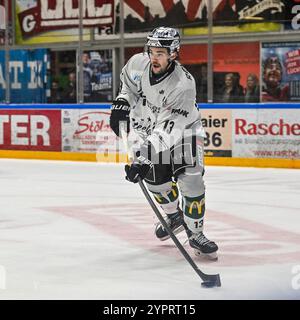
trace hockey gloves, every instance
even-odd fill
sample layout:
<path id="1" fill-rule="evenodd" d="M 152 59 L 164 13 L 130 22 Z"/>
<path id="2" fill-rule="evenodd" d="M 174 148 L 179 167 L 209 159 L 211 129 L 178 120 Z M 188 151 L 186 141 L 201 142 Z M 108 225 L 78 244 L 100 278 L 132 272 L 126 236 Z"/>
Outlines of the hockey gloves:
<path id="1" fill-rule="evenodd" d="M 129 182 L 137 183 L 139 179 L 144 179 L 147 175 L 149 171 L 152 167 L 153 165 L 151 161 L 140 155 L 137 159 L 137 161 L 133 162 L 131 166 L 127 165 L 125 167 L 126 176 L 126 180 L 131 181 Z"/>
<path id="2" fill-rule="evenodd" d="M 125 130 L 126 130 L 128 134 L 130 130 L 129 127 L 130 119 L 129 115 L 130 111 L 130 106 L 128 102 L 124 99 L 113 100 L 112 104 L 110 120 L 110 126 L 111 128 L 117 136 L 120 136 L 120 130 L 119 132 L 120 124 L 121 122 L 125 122 Z"/>

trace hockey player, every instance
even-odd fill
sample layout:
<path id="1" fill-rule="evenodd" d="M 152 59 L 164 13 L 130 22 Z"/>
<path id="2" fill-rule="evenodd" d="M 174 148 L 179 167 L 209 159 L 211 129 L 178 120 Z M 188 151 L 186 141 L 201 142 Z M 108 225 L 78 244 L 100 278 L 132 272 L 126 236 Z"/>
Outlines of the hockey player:
<path id="1" fill-rule="evenodd" d="M 205 188 L 203 178 L 204 173 L 203 156 L 203 139 L 205 135 L 199 112 L 196 105 L 196 92 L 194 79 L 188 71 L 176 61 L 179 53 L 180 43 L 180 36 L 176 29 L 165 27 L 160 27 L 155 29 L 149 34 L 145 48 L 145 52 L 133 56 L 124 67 L 121 74 L 121 82 L 119 94 L 113 102 L 111 110 L 110 125 L 115 134 L 120 137 L 120 122 L 127 122 L 127 134 L 131 127 L 141 137 L 143 142 L 133 163 L 125 166 L 127 180 L 136 183 L 139 178 L 144 179 L 149 190 L 166 214 L 166 222 L 175 234 L 185 229 L 188 237 L 190 246 L 194 249 L 196 255 L 204 254 L 211 258 L 216 260 L 218 247 L 214 242 L 207 239 L 203 232 L 203 222 L 205 210 Z M 169 238 L 168 232 L 159 223 L 155 232 L 159 240 L 165 240 Z M 181 207 L 179 203 L 179 189 L 182 199 Z"/>

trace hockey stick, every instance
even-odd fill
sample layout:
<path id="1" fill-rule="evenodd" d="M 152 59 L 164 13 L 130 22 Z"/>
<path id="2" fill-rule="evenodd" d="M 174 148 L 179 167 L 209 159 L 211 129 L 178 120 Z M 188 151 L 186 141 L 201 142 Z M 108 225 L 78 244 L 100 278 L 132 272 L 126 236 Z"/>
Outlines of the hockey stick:
<path id="1" fill-rule="evenodd" d="M 141 189 L 148 202 L 152 208 L 155 214 L 163 226 L 167 231 L 176 246 L 187 261 L 192 267 L 198 275 L 203 281 L 201 285 L 204 287 L 220 287 L 221 285 L 220 275 L 218 274 L 209 275 L 201 271 L 187 252 L 169 227 L 151 197 L 143 181 L 139 178 L 138 182 Z M 128 144 L 127 135 L 125 130 L 121 129 L 121 135 L 124 145 L 125 149 L 128 153 L 129 159 L 132 155 L 128 149 Z"/>
<path id="2" fill-rule="evenodd" d="M 173 241 L 184 257 L 196 272 L 203 281 L 201 286 L 208 287 L 220 287 L 221 283 L 219 274 L 209 275 L 202 272 L 197 266 L 194 262 L 193 260 L 187 252 L 169 227 L 159 211 L 156 206 L 142 180 L 141 181 L 140 177 L 138 182 L 145 196 L 157 217 L 163 226 L 167 231 Z"/>

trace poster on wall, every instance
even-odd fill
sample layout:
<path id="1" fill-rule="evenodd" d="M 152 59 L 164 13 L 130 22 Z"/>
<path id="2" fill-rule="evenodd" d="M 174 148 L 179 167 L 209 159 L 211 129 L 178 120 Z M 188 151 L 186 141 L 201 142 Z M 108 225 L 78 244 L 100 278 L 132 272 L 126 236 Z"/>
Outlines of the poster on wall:
<path id="1" fill-rule="evenodd" d="M 109 124 L 110 110 L 80 109 L 75 110 L 71 109 L 62 110 L 62 150 L 66 152 L 98 153 L 100 154 L 117 153 L 122 149 L 122 144 L 111 129 Z"/>
<path id="2" fill-rule="evenodd" d="M 61 110 L 0 110 L 0 149 L 5 150 L 20 150 L 43 151 L 61 151 Z"/>
<path id="3" fill-rule="evenodd" d="M 232 125 L 231 120 L 231 110 L 219 109 L 213 109 L 209 110 L 205 109 L 200 110 L 201 114 L 201 121 L 206 133 L 206 137 L 204 140 L 204 156 L 223 157 L 231 157 L 232 153 L 231 138 Z"/>
<path id="4" fill-rule="evenodd" d="M 107 102 L 112 101 L 113 92 L 112 69 L 112 50 L 99 50 L 95 51 L 88 51 L 84 52 L 82 56 L 83 64 L 84 98 L 84 102 Z"/>
<path id="5" fill-rule="evenodd" d="M 79 37 L 78 27 L 79 25 L 79 1 L 67 0 L 16 0 L 16 40 L 17 44 L 49 43 L 58 42 L 78 41 Z M 83 34 L 83 40 L 91 40 L 91 35 L 90 28 L 97 28 L 100 26 L 110 26 L 114 24 L 114 0 L 98 0 L 88 1 L 82 1 L 83 15 L 83 27 L 87 29 Z"/>
<path id="6" fill-rule="evenodd" d="M 49 83 L 47 73 L 49 66 L 49 55 L 47 49 L 36 49 L 32 50 L 10 50 L 10 60 L 9 64 L 10 72 L 10 84 L 11 88 L 10 103 L 46 103 L 47 99 L 47 95 L 49 92 Z M 6 83 L 5 78 L 5 52 L 0 50 L 0 101 L 5 101 L 5 95 Z"/>
<path id="7" fill-rule="evenodd" d="M 300 101 L 300 42 L 288 42 L 286 43 L 266 43 L 262 44 L 262 51 L 261 55 L 262 63 L 261 65 L 262 69 L 261 71 L 263 84 L 262 89 L 262 102 L 296 102 Z"/>
<path id="8" fill-rule="evenodd" d="M 257 109 L 256 111 L 252 110 L 232 110 L 232 156 L 244 158 L 269 158 L 292 159 L 300 159 L 300 110 L 292 109 L 287 110 L 281 109 L 272 110 L 268 109 Z"/>

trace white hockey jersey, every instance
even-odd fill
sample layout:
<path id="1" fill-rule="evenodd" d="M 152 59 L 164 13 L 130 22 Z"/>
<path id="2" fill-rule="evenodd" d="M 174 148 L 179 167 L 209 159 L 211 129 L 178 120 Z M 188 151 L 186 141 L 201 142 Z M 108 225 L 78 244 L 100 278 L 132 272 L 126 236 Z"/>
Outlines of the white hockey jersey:
<path id="1" fill-rule="evenodd" d="M 178 141 L 187 135 L 196 134 L 201 137 L 205 137 L 205 133 L 201 123 L 200 114 L 196 105 L 196 90 L 195 81 L 191 74 L 177 61 L 161 78 L 152 77 L 150 59 L 146 53 L 141 53 L 133 56 L 127 63 L 122 70 L 120 91 L 117 99 L 122 98 L 127 100 L 131 106 L 130 117 L 130 123 L 132 128 L 144 141 L 149 140 L 157 152 L 169 149 Z"/>

